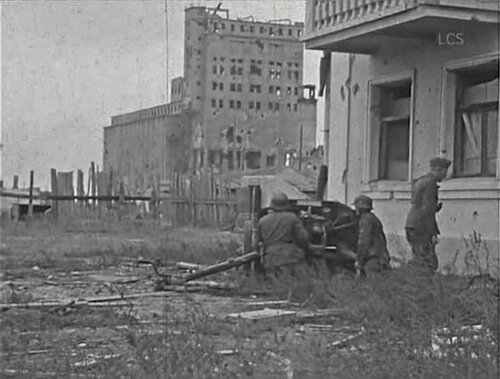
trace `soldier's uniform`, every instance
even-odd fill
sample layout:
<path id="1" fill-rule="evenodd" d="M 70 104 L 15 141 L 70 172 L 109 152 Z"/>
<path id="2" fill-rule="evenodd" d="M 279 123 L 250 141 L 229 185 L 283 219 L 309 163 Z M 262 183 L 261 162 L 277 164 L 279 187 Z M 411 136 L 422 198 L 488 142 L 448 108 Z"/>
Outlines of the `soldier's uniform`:
<path id="1" fill-rule="evenodd" d="M 405 226 L 407 240 L 411 246 L 413 258 L 412 262 L 418 266 L 431 270 L 433 272 L 437 270 L 438 264 L 437 254 L 436 256 L 434 238 L 440 234 L 436 219 L 436 214 L 440 209 L 438 202 L 438 180 L 430 173 L 419 179 L 414 183 L 411 202 L 412 206 L 408 214 Z M 431 161 L 431 165 L 437 165 L 441 167 L 448 167 L 450 162 L 442 158 L 436 158 Z"/>
<path id="2" fill-rule="evenodd" d="M 264 268 L 267 273 L 272 272 L 276 274 L 286 271 L 293 273 L 296 265 L 301 264 L 305 262 L 305 255 L 304 251 L 307 247 L 308 241 L 308 234 L 298 216 L 289 210 L 288 199 L 285 194 L 279 194 L 272 198 L 271 206 L 274 212 L 265 216 L 259 220 L 256 232 L 256 244 L 262 244 L 264 251 Z"/>
<path id="3" fill-rule="evenodd" d="M 387 242 L 382 223 L 378 217 L 371 212 L 372 208 L 372 199 L 366 196 L 359 196 L 355 201 L 355 206 L 363 211 L 359 213 L 359 227 L 357 257 L 358 263 L 363 272 L 377 272 L 389 268 L 390 257 L 387 248 Z"/>

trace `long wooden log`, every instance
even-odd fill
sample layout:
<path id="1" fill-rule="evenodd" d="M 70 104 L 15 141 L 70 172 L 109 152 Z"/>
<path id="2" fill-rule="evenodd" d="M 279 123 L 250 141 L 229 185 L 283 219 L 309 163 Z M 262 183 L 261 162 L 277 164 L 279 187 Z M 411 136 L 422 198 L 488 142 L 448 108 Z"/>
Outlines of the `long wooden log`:
<path id="1" fill-rule="evenodd" d="M 257 260 L 260 256 L 259 252 L 254 251 L 234 258 L 229 259 L 223 262 L 218 263 L 214 265 L 208 266 L 197 271 L 193 273 L 188 274 L 182 278 L 185 283 L 186 282 L 190 281 L 204 277 L 236 267 L 240 266 L 252 261 Z"/>

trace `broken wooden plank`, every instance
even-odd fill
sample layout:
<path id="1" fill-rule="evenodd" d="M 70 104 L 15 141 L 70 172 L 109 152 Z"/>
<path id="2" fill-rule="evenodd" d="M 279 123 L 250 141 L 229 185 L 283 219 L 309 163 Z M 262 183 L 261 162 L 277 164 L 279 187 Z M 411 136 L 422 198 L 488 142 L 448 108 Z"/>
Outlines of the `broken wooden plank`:
<path id="1" fill-rule="evenodd" d="M 176 262 L 175 266 L 176 266 L 177 269 L 190 270 L 199 270 L 206 267 L 206 266 L 198 264 L 186 262 Z"/>
<path id="2" fill-rule="evenodd" d="M 356 334 L 350 335 L 334 342 L 328 345 L 331 347 L 340 348 L 344 346 L 348 343 L 350 343 L 359 338 L 365 334 L 365 330 L 363 329 Z"/>

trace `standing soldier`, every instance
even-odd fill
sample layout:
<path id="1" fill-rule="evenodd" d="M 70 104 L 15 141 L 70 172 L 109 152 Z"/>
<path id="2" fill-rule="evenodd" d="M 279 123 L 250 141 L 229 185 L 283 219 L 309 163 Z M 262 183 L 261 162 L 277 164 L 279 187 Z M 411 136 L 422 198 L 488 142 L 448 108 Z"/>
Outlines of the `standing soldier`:
<path id="1" fill-rule="evenodd" d="M 444 158 L 434 158 L 430 160 L 430 172 L 415 182 L 412 194 L 411 208 L 408 214 L 406 225 L 406 237 L 412 249 L 413 263 L 432 272 L 436 272 L 438 265 L 438 261 L 435 250 L 435 246 L 437 243 L 437 237 L 440 233 L 436 220 L 436 213 L 440 211 L 443 204 L 438 202 L 438 182 L 441 182 L 446 176 L 451 162 Z"/>
<path id="2" fill-rule="evenodd" d="M 387 248 L 387 242 L 382 223 L 378 217 L 372 213 L 373 205 L 372 198 L 362 195 L 355 199 L 354 203 L 359 220 L 359 230 L 357 256 L 357 266 L 362 273 L 379 272 L 389 268 L 390 257 Z"/>
<path id="3" fill-rule="evenodd" d="M 291 211 L 288 197 L 283 193 L 279 193 L 272 197 L 271 203 L 272 213 L 268 214 L 259 220 L 256 232 L 256 251 L 262 245 L 264 252 L 264 268 L 267 273 L 273 273 L 276 275 L 284 271 L 294 274 L 296 265 L 304 263 L 305 259 L 305 251 L 308 245 L 308 234 L 298 216 Z"/>

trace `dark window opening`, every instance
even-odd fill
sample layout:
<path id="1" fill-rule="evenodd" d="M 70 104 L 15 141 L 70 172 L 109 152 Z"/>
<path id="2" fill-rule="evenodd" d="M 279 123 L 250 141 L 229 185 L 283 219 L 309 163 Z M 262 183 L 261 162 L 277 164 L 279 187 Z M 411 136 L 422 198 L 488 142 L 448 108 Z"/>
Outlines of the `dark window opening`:
<path id="1" fill-rule="evenodd" d="M 234 127 L 228 127 L 227 129 L 226 138 L 228 143 L 232 143 L 234 139 Z"/>
<path id="2" fill-rule="evenodd" d="M 233 151 L 228 151 L 227 156 L 228 169 L 230 170 L 234 169 L 234 162 L 233 155 Z"/>
<path id="3" fill-rule="evenodd" d="M 250 151 L 245 154 L 246 166 L 250 169 L 260 169 L 261 167 L 260 161 L 261 153 L 260 151 Z"/>
<path id="4" fill-rule="evenodd" d="M 217 100 L 213 99 L 212 98 L 211 103 L 212 108 L 215 108 L 216 106 L 216 101 Z"/>
<path id="5" fill-rule="evenodd" d="M 256 102 L 256 110 L 260 110 L 261 108 L 261 103 L 260 102 Z"/>
<path id="6" fill-rule="evenodd" d="M 275 165 L 276 157 L 273 153 L 273 155 L 267 155 L 266 160 L 266 166 L 269 167 L 274 167 Z"/>
<path id="7" fill-rule="evenodd" d="M 236 169 L 240 169 L 242 165 L 241 164 L 241 153 L 240 151 L 236 151 Z"/>
<path id="8" fill-rule="evenodd" d="M 241 101 L 238 100 L 236 103 L 236 107 L 237 109 L 241 109 Z"/>
<path id="9" fill-rule="evenodd" d="M 234 109 L 234 104 L 235 106 L 234 101 L 235 100 L 230 100 L 229 103 L 229 108 Z"/>
<path id="10" fill-rule="evenodd" d="M 232 31 L 236 30 L 235 29 L 235 25 L 233 24 L 231 24 L 230 29 Z"/>
<path id="11" fill-rule="evenodd" d="M 219 108 L 223 108 L 224 104 L 223 100 L 221 100 L 223 99 L 219 100 Z"/>

